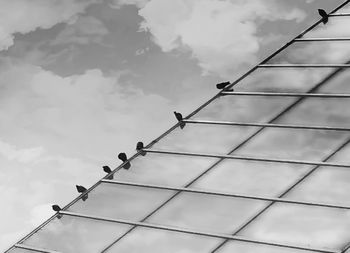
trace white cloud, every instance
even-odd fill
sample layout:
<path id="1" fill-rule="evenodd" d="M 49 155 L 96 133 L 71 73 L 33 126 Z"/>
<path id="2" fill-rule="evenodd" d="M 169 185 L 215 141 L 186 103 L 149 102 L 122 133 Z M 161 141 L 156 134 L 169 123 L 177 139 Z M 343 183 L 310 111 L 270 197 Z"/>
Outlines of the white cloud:
<path id="1" fill-rule="evenodd" d="M 0 0 L 1 9 L 0 22 L 0 51 L 5 50 L 13 44 L 14 36 L 15 33 L 27 33 L 35 30 L 39 28 L 47 29 L 61 22 L 68 22 L 75 18 L 77 14 L 84 12 L 85 8 L 98 0 L 86 0 L 82 1 L 78 0 L 62 0 L 58 1 L 52 0 L 33 0 L 29 1 L 23 0 L 13 0 L 9 1 L 5 0 Z"/>
<path id="2" fill-rule="evenodd" d="M 299 22 L 304 19 L 305 13 L 299 9 L 293 8 L 285 8 L 282 4 L 277 1 L 270 1 L 254 0 L 256 1 L 204 0 L 197 1 L 191 0 L 151 0 L 139 11 L 139 15 L 143 17 L 144 21 L 140 26 L 151 33 L 156 44 L 160 46 L 164 52 L 168 52 L 176 49 L 185 50 L 190 50 L 205 73 L 209 73 L 213 72 L 225 77 L 231 76 L 230 74 L 235 73 L 257 61 L 256 54 L 260 47 L 259 43 L 262 39 L 257 36 L 258 25 L 265 20 L 271 21 L 282 20 L 295 20 Z"/>
<path id="3" fill-rule="evenodd" d="M 140 8 L 142 8 L 146 5 L 149 0 L 112 0 L 109 2 L 109 6 L 112 8 L 116 8 L 117 9 L 121 8 L 121 6 L 126 5 L 135 5 Z"/>
<path id="4" fill-rule="evenodd" d="M 37 147 L 25 149 L 19 149 L 14 146 L 0 140 L 0 155 L 4 155 L 7 159 L 12 160 L 18 160 L 19 162 L 26 163 L 32 162 L 36 160 L 44 153 L 44 149 L 41 147 Z"/>

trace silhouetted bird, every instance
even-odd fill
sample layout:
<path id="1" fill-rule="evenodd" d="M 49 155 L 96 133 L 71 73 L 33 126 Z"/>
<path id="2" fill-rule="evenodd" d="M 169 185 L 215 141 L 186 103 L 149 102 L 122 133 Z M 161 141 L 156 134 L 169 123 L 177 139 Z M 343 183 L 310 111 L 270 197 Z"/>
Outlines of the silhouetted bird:
<path id="1" fill-rule="evenodd" d="M 329 17 L 326 11 L 322 9 L 318 9 L 318 11 L 319 15 L 322 17 L 322 21 L 325 25 L 328 21 Z"/>
<path id="2" fill-rule="evenodd" d="M 52 205 L 52 209 L 56 212 L 58 212 L 62 210 L 59 205 Z"/>
<path id="3" fill-rule="evenodd" d="M 52 205 L 52 209 L 56 212 L 58 212 L 62 210 L 58 205 Z M 57 217 L 59 219 L 61 219 L 62 215 L 60 214 L 58 214 Z"/>
<path id="4" fill-rule="evenodd" d="M 76 185 L 76 188 L 79 193 L 84 193 L 88 190 L 86 188 L 80 185 Z M 82 200 L 85 201 L 88 199 L 88 194 L 86 194 L 82 196 Z"/>
<path id="5" fill-rule="evenodd" d="M 141 150 L 145 147 L 144 146 L 143 142 L 138 142 L 136 146 L 136 150 L 141 152 L 139 153 L 143 156 L 147 155 L 146 154 L 146 152 Z"/>
<path id="6" fill-rule="evenodd" d="M 121 161 L 126 162 L 123 167 L 124 169 L 128 170 L 131 166 L 130 162 L 127 162 L 127 155 L 124 153 L 120 153 L 119 152 L 118 157 Z"/>
<path id="7" fill-rule="evenodd" d="M 104 173 L 105 172 L 108 174 L 110 174 L 112 171 L 109 166 L 103 166 Z M 111 175 L 107 177 L 107 179 L 112 180 L 113 180 L 114 177 L 112 173 Z"/>
<path id="8" fill-rule="evenodd" d="M 76 185 L 76 188 L 79 193 L 83 193 L 88 190 L 84 187 L 80 185 Z"/>
<path id="9" fill-rule="evenodd" d="M 174 114 L 176 118 L 180 123 L 180 127 L 182 130 L 185 126 L 186 125 L 184 121 L 183 123 L 183 117 L 181 113 L 174 111 Z"/>
<path id="10" fill-rule="evenodd" d="M 223 90 L 221 89 L 223 89 L 227 86 L 230 85 L 230 82 L 221 82 L 223 83 L 219 83 L 216 85 L 217 89 Z"/>

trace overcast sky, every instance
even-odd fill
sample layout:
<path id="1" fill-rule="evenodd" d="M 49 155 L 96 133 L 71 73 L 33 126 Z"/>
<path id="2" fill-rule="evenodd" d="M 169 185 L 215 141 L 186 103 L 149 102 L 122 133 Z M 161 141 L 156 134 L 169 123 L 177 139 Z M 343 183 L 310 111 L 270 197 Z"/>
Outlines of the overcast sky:
<path id="1" fill-rule="evenodd" d="M 146 143 L 157 137 L 174 123 L 173 111 L 190 112 L 216 92 L 215 83 L 226 80 L 233 80 L 256 63 L 317 19 L 317 8 L 333 9 L 342 0 L 336 0 L 161 0 L 0 0 L 0 198 L 1 202 L 0 219 L 0 251 L 5 249 L 47 218 L 52 215 L 51 204 L 57 203 L 63 206 L 77 196 L 75 184 L 90 186 L 104 175 L 101 167 L 105 164 L 115 168 L 120 162 L 116 155 L 123 151 L 131 155 L 137 142 L 141 140 Z"/>

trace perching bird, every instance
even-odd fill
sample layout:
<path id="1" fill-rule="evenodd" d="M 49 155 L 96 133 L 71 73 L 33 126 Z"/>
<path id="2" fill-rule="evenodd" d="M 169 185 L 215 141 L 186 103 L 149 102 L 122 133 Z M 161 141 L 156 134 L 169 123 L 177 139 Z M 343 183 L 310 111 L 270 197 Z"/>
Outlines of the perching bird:
<path id="1" fill-rule="evenodd" d="M 183 121 L 183 117 L 181 113 L 174 111 L 174 114 L 176 118 L 180 123 L 180 127 L 182 130 L 185 126 L 186 125 L 185 122 L 181 122 Z"/>
<path id="2" fill-rule="evenodd" d="M 56 212 L 58 212 L 62 210 L 58 205 L 52 205 L 52 209 Z M 62 215 L 58 213 L 57 216 L 58 219 L 61 219 L 62 217 Z"/>
<path id="3" fill-rule="evenodd" d="M 136 150 L 141 152 L 139 153 L 143 156 L 147 155 L 146 154 L 146 152 L 141 150 L 145 147 L 144 146 L 143 142 L 138 142 L 136 146 Z"/>
<path id="4" fill-rule="evenodd" d="M 216 85 L 217 89 L 220 89 L 221 90 L 226 88 L 226 86 L 230 85 L 230 82 L 221 82 L 223 83 L 219 83 Z"/>
<path id="5" fill-rule="evenodd" d="M 62 210 L 59 205 L 55 205 L 57 204 L 53 205 L 52 204 L 52 209 L 56 212 L 58 212 Z"/>
<path id="6" fill-rule="evenodd" d="M 325 25 L 328 21 L 329 17 L 327 13 L 324 9 L 318 9 L 318 11 L 319 15 L 322 17 L 322 21 Z"/>
<path id="7" fill-rule="evenodd" d="M 84 187 L 80 185 L 76 185 L 76 188 L 79 193 L 83 193 L 87 191 L 88 190 Z M 82 200 L 85 201 L 88 199 L 88 194 L 86 194 L 82 196 Z"/>
<path id="8" fill-rule="evenodd" d="M 76 185 L 76 188 L 79 193 L 83 193 L 88 190 L 83 186 L 79 185 Z"/>
<path id="9" fill-rule="evenodd" d="M 103 166 L 104 173 L 105 172 L 108 174 L 110 174 L 112 171 L 109 166 Z M 112 174 L 108 177 L 107 178 L 107 179 L 112 180 L 113 180 L 114 176 L 113 178 L 113 174 Z"/>
<path id="10" fill-rule="evenodd" d="M 127 160 L 127 155 L 124 153 L 120 153 L 119 152 L 118 157 L 122 162 L 126 162 Z M 130 162 L 128 162 L 122 167 L 127 170 L 131 167 L 131 166 Z"/>

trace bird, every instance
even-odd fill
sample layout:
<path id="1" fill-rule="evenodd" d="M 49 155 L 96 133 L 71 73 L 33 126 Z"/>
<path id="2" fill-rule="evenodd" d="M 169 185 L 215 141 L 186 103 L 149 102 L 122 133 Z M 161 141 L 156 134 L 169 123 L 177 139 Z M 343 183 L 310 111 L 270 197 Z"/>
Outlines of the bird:
<path id="1" fill-rule="evenodd" d="M 318 9 L 318 12 L 319 14 L 322 18 L 322 22 L 325 24 L 327 24 L 329 17 L 327 13 L 324 9 Z"/>
<path id="2" fill-rule="evenodd" d="M 83 186 L 79 185 L 76 185 L 76 188 L 79 193 L 83 193 L 88 190 Z"/>
<path id="3" fill-rule="evenodd" d="M 127 155 L 124 153 L 120 153 L 119 152 L 118 157 L 121 161 L 125 163 L 123 167 L 124 169 L 128 170 L 131 166 L 130 162 L 127 162 Z"/>
<path id="4" fill-rule="evenodd" d="M 141 152 L 139 153 L 143 156 L 147 155 L 146 154 L 146 152 L 142 150 L 144 147 L 144 146 L 143 142 L 138 142 L 136 146 L 136 150 Z"/>
<path id="5" fill-rule="evenodd" d="M 108 166 L 103 166 L 104 173 L 105 172 L 108 174 L 110 174 L 112 171 L 110 167 Z M 111 175 L 107 177 L 107 179 L 112 180 L 113 180 L 114 177 L 112 173 Z"/>
<path id="6" fill-rule="evenodd" d="M 217 89 L 221 89 L 219 90 L 225 89 L 226 86 L 230 85 L 230 82 L 221 82 L 223 83 L 219 83 L 216 85 Z"/>
<path id="7" fill-rule="evenodd" d="M 52 205 L 52 209 L 56 212 L 58 212 L 62 210 L 59 205 L 55 204 L 56 205 Z"/>
<path id="8" fill-rule="evenodd" d="M 184 121 L 183 123 L 183 117 L 181 113 L 174 111 L 174 114 L 176 118 L 180 123 L 180 127 L 182 130 L 185 126 L 186 125 Z"/>

